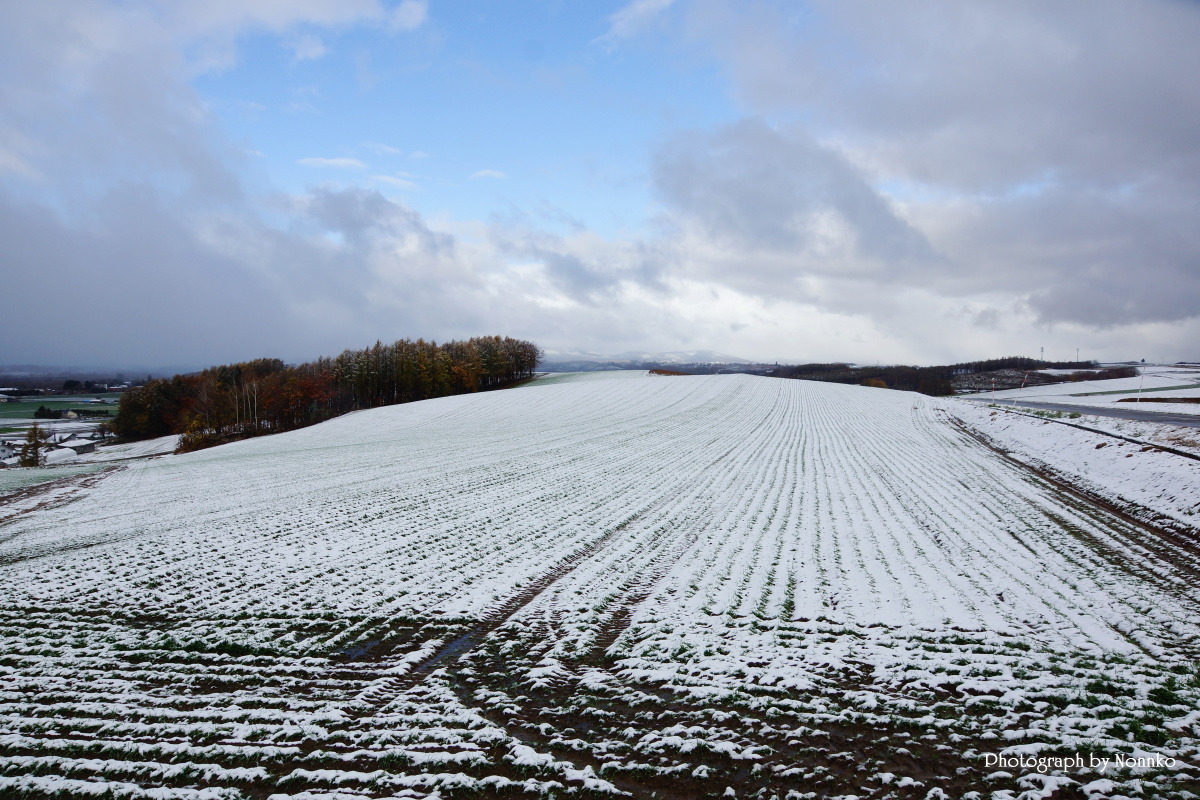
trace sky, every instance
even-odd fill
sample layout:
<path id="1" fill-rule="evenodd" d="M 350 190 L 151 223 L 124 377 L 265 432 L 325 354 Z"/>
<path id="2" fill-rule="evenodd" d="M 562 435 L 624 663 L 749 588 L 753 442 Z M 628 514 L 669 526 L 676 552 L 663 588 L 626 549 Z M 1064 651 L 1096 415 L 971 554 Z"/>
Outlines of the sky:
<path id="1" fill-rule="evenodd" d="M 942 0 L 646 0 L 576 3 L 552 0 L 47 0 L 0 6 L 0 363 L 184 369 L 270 356 L 294 362 L 404 337 L 443 340 L 497 334 L 530 339 L 549 351 L 644 352 L 706 349 L 764 361 L 932 364 L 1044 352 L 1047 359 L 1200 360 L 1200 47 L 1200 3 L 1169 0 L 947 3 Z"/>

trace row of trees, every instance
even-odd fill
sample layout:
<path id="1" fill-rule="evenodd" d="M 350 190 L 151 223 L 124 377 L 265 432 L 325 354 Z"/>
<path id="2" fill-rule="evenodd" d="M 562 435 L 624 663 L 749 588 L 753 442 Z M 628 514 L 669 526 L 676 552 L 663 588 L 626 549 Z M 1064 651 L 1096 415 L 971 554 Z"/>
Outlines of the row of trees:
<path id="1" fill-rule="evenodd" d="M 949 395 L 954 393 L 951 377 L 953 373 L 953 367 L 921 367 L 907 366 L 855 367 L 842 363 L 826 364 L 809 364 L 778 368 L 772 374 L 777 377 L 790 378 L 848 384 L 854 384 L 916 392 L 936 396 Z"/>
<path id="2" fill-rule="evenodd" d="M 73 394 L 99 392 L 107 391 L 109 384 L 99 383 L 89 380 L 81 381 L 74 379 L 68 379 L 63 382 L 62 388 L 62 392 L 68 394 Z"/>
<path id="3" fill-rule="evenodd" d="M 1078 370 L 1096 369 L 1099 365 L 1093 361 L 1071 362 L 1048 362 L 1030 358 L 1014 356 L 1003 358 L 955 364 L 923 367 L 901 365 L 876 367 L 853 367 L 845 363 L 809 364 L 779 368 L 773 372 L 773 376 L 849 384 L 856 384 L 916 392 L 936 396 L 955 394 L 955 379 L 965 375 L 983 374 L 1007 370 L 1073 369 Z M 1055 378 L 1039 378 L 1038 382 L 1097 379 L 1107 377 L 1124 377 L 1137 374 L 1135 370 L 1127 368 L 1095 372 L 1081 372 Z"/>
<path id="4" fill-rule="evenodd" d="M 378 342 L 372 347 L 291 367 L 274 358 L 209 368 L 200 373 L 150 381 L 123 393 L 112 431 L 123 439 L 142 439 L 182 433 L 180 450 L 193 450 L 240 438 L 300 428 L 354 410 L 504 387 L 533 376 L 542 354 L 531 342 L 496 336 L 444 343 L 404 340 L 387 345 Z"/>
<path id="5" fill-rule="evenodd" d="M 1021 356 L 1012 356 L 1002 358 L 960 363 L 941 367 L 931 367 L 930 369 L 947 370 L 954 374 L 991 372 L 1005 369 L 1028 370 L 1053 369 L 1068 369 L 1083 370 L 1096 368 L 1098 364 L 1094 361 L 1047 361 Z"/>
<path id="6" fill-rule="evenodd" d="M 1062 382 L 1076 382 L 1102 380 L 1121 378 L 1137 377 L 1140 373 L 1135 367 L 1116 367 L 1107 369 L 1088 371 L 1080 371 L 1058 376 L 1058 380 Z"/>

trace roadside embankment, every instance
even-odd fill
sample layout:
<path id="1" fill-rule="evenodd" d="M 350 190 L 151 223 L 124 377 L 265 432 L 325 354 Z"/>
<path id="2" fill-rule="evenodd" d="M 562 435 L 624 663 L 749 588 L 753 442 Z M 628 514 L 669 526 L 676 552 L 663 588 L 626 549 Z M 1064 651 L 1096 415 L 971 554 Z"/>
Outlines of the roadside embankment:
<path id="1" fill-rule="evenodd" d="M 947 411 L 978 436 L 1015 459 L 1113 505 L 1142 521 L 1174 530 L 1200 536 L 1200 461 L 1176 455 L 1149 444 L 1143 445 L 1014 411 L 983 406 L 975 403 L 949 401 L 946 405 Z M 1153 431 L 1138 430 L 1147 438 L 1155 439 Z"/>

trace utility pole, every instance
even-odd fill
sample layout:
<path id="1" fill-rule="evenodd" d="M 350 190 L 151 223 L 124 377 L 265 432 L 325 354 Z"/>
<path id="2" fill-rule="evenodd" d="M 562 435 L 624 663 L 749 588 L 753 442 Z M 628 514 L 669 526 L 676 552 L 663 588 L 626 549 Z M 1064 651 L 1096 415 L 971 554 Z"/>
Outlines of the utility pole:
<path id="1" fill-rule="evenodd" d="M 1040 348 L 1040 354 L 1039 361 L 1043 362 L 1044 364 L 1044 346 Z"/>

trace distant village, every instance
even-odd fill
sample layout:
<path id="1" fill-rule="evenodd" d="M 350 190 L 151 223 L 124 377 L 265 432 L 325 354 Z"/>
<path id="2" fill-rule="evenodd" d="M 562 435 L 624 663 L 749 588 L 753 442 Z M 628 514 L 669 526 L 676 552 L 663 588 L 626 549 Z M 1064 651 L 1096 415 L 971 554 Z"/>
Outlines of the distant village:
<path id="1" fill-rule="evenodd" d="M 35 424 L 44 431 L 44 439 L 39 442 L 39 463 L 50 464 L 95 452 L 97 445 L 107 437 L 104 425 L 68 425 L 63 423 L 100 422 L 113 416 L 117 398 L 87 397 L 79 394 L 105 394 L 120 393 L 132 387 L 131 382 L 103 383 L 88 381 L 66 380 L 61 388 L 0 386 L 0 427 L 8 428 L 0 436 L 0 469 L 19 466 L 23 449 L 27 443 L 28 430 Z M 17 413 L 4 413 L 3 409 L 10 404 L 24 404 Z M 43 399 L 54 406 L 44 404 Z"/>

